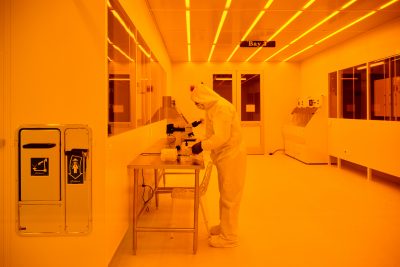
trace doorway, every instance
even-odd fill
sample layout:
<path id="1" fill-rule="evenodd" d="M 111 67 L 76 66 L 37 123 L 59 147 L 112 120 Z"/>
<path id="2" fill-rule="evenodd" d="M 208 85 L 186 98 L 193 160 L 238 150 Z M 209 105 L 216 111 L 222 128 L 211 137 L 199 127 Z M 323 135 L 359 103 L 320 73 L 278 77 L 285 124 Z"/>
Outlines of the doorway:
<path id="1" fill-rule="evenodd" d="M 262 118 L 263 111 L 262 98 L 262 90 L 261 90 L 263 82 L 261 72 L 255 71 L 234 71 L 236 72 L 222 73 L 214 73 L 212 76 L 212 82 L 213 90 L 215 91 L 234 105 L 240 117 L 243 133 L 244 140 L 246 144 L 248 154 L 264 154 L 264 138 Z"/>

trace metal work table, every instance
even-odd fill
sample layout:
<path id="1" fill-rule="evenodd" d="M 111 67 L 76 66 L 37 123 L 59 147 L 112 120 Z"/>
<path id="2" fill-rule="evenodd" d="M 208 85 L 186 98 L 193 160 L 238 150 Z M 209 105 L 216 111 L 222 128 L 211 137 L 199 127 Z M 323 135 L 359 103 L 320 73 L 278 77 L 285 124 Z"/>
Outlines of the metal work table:
<path id="1" fill-rule="evenodd" d="M 128 164 L 128 170 L 133 170 L 134 174 L 133 199 L 133 254 L 136 254 L 137 246 L 137 232 L 193 232 L 193 253 L 197 253 L 198 233 L 198 219 L 199 197 L 199 173 L 201 169 L 204 169 L 204 164 L 203 160 L 193 159 L 182 161 L 172 161 L 168 162 L 161 161 L 160 152 L 162 148 L 168 148 L 167 139 L 163 139 L 158 142 L 146 150 L 146 152 L 141 154 Z M 142 210 L 138 210 L 137 203 L 138 205 L 139 172 L 145 169 L 153 169 L 154 171 L 155 187 L 153 196 L 156 196 L 156 206 L 158 203 L 157 192 L 164 192 L 169 189 L 165 187 L 159 188 L 158 185 L 161 176 L 172 173 L 165 172 L 169 169 L 175 169 L 194 170 L 189 174 L 194 174 L 194 222 L 193 227 L 187 228 L 159 227 L 138 227 L 137 223 Z"/>

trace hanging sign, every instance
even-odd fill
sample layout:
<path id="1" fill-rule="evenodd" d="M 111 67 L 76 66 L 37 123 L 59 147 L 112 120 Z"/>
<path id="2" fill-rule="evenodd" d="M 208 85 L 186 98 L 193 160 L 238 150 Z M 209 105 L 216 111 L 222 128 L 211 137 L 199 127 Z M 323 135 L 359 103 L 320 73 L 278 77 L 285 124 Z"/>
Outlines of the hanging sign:
<path id="1" fill-rule="evenodd" d="M 254 40 L 252 41 L 241 41 L 240 46 L 241 47 L 274 47 L 276 46 L 276 42 L 274 41 L 266 41 Z"/>

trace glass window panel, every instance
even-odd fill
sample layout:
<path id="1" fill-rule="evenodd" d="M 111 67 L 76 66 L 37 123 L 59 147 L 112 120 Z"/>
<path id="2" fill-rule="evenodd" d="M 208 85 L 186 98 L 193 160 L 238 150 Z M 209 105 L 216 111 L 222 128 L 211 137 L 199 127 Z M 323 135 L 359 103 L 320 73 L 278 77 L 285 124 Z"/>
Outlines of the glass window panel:
<path id="1" fill-rule="evenodd" d="M 259 121 L 260 119 L 260 74 L 242 74 L 241 77 L 241 121 Z"/>
<path id="2" fill-rule="evenodd" d="M 352 119 L 367 119 L 367 97 L 366 74 L 366 64 L 358 66 L 349 68 L 339 71 L 340 78 L 342 91 L 342 117 Z"/>
<path id="3" fill-rule="evenodd" d="M 131 122 L 130 105 L 131 105 L 130 100 L 130 80 L 129 75 L 118 75 L 110 74 L 109 81 L 109 122 Z"/>
<path id="4" fill-rule="evenodd" d="M 354 91 L 353 89 L 354 85 L 353 68 L 350 68 L 339 71 L 341 84 L 342 92 L 342 117 L 345 118 L 354 118 L 355 111 L 354 96 Z"/>
<path id="5" fill-rule="evenodd" d="M 337 73 L 336 71 L 329 74 L 329 117 L 332 118 L 337 118 Z"/>
<path id="6" fill-rule="evenodd" d="M 213 90 L 230 102 L 233 103 L 232 94 L 233 83 L 232 82 L 232 74 L 214 74 L 213 77 Z"/>
<path id="7" fill-rule="evenodd" d="M 400 121 L 400 56 L 396 56 L 391 58 L 391 63 L 392 85 L 392 90 L 393 102 L 392 100 L 393 106 L 393 120 Z"/>
<path id="8" fill-rule="evenodd" d="M 136 34 L 135 28 L 122 8 L 117 1 L 109 1 L 113 7 L 108 9 L 108 59 L 109 87 L 108 94 L 109 98 L 108 113 L 109 120 L 108 127 L 108 132 L 110 135 L 128 130 L 135 127 L 134 120 L 135 114 L 134 110 L 135 102 L 135 90 L 136 72 L 135 68 L 136 60 L 136 55 L 135 42 L 129 32 Z M 117 17 L 118 15 L 124 22 L 122 23 Z"/>
<path id="9" fill-rule="evenodd" d="M 366 64 L 362 64 L 364 65 L 360 65 L 353 68 L 354 72 L 354 76 L 353 74 L 354 80 L 354 89 L 353 87 L 354 93 L 354 99 L 355 109 L 354 118 L 357 119 L 367 119 L 367 79 Z"/>
<path id="10" fill-rule="evenodd" d="M 153 57 L 152 56 L 153 59 L 150 64 L 151 66 L 151 92 L 150 90 L 151 98 L 151 122 L 155 122 L 160 120 L 163 119 L 162 116 L 161 112 L 162 108 L 162 96 L 166 94 L 165 90 L 165 86 L 164 82 L 166 78 L 165 77 L 165 73 L 158 61 Z"/>
<path id="11" fill-rule="evenodd" d="M 391 105 L 390 82 L 389 67 L 388 60 L 379 60 L 381 61 L 370 62 L 370 87 L 371 97 L 370 95 L 371 103 L 371 119 L 378 120 L 390 120 L 391 112 Z"/>
<path id="12" fill-rule="evenodd" d="M 109 0 L 108 15 L 108 47 L 109 99 L 108 112 L 109 116 L 108 131 L 109 135 L 111 135 L 132 129 L 136 127 L 160 120 L 159 110 L 162 102 L 162 97 L 166 92 L 166 76 L 162 67 L 152 54 L 144 39 L 139 34 L 129 17 L 117 0 Z"/>

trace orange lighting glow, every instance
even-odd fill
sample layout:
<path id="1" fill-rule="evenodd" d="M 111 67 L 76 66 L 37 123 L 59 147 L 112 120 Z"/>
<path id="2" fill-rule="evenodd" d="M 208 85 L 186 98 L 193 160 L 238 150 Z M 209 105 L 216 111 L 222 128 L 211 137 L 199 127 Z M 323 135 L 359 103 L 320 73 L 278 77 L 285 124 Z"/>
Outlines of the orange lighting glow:
<path id="1" fill-rule="evenodd" d="M 331 19 L 338 14 L 339 14 L 340 11 L 344 10 L 350 6 L 358 0 L 351 0 L 345 4 L 338 10 L 333 12 L 329 15 L 310 28 L 300 35 L 290 42 L 289 45 L 285 46 L 285 47 L 269 57 L 264 61 L 266 61 L 270 60 L 272 58 L 288 47 L 288 46 L 293 44 L 320 26 L 326 22 Z"/>
<path id="2" fill-rule="evenodd" d="M 266 9 L 268 9 L 271 5 L 273 1 L 274 0 L 268 0 L 266 4 L 263 9 L 264 10 L 261 10 L 255 19 L 245 33 L 241 39 L 241 41 L 244 41 L 253 29 L 255 26 L 265 13 Z M 238 50 L 239 46 L 240 45 L 237 45 L 231 54 L 226 61 L 228 62 L 236 52 Z"/>
<path id="3" fill-rule="evenodd" d="M 227 0 L 225 5 L 225 9 L 222 14 L 217 30 L 212 46 L 208 59 L 208 61 L 209 63 L 211 59 L 216 45 L 221 31 L 223 25 L 225 21 L 226 17 L 228 13 L 228 9 L 229 9 L 231 4 L 231 0 Z"/>
<path id="4" fill-rule="evenodd" d="M 300 51 L 285 59 L 284 61 L 287 61 L 292 58 L 298 55 L 312 47 L 319 44 L 341 32 L 358 23 L 373 15 L 379 11 L 393 4 L 399 0 L 393 0 L 386 3 L 375 10 L 369 12 L 363 16 L 355 20 L 341 28 L 332 33 L 328 35 L 311 45 Z"/>

